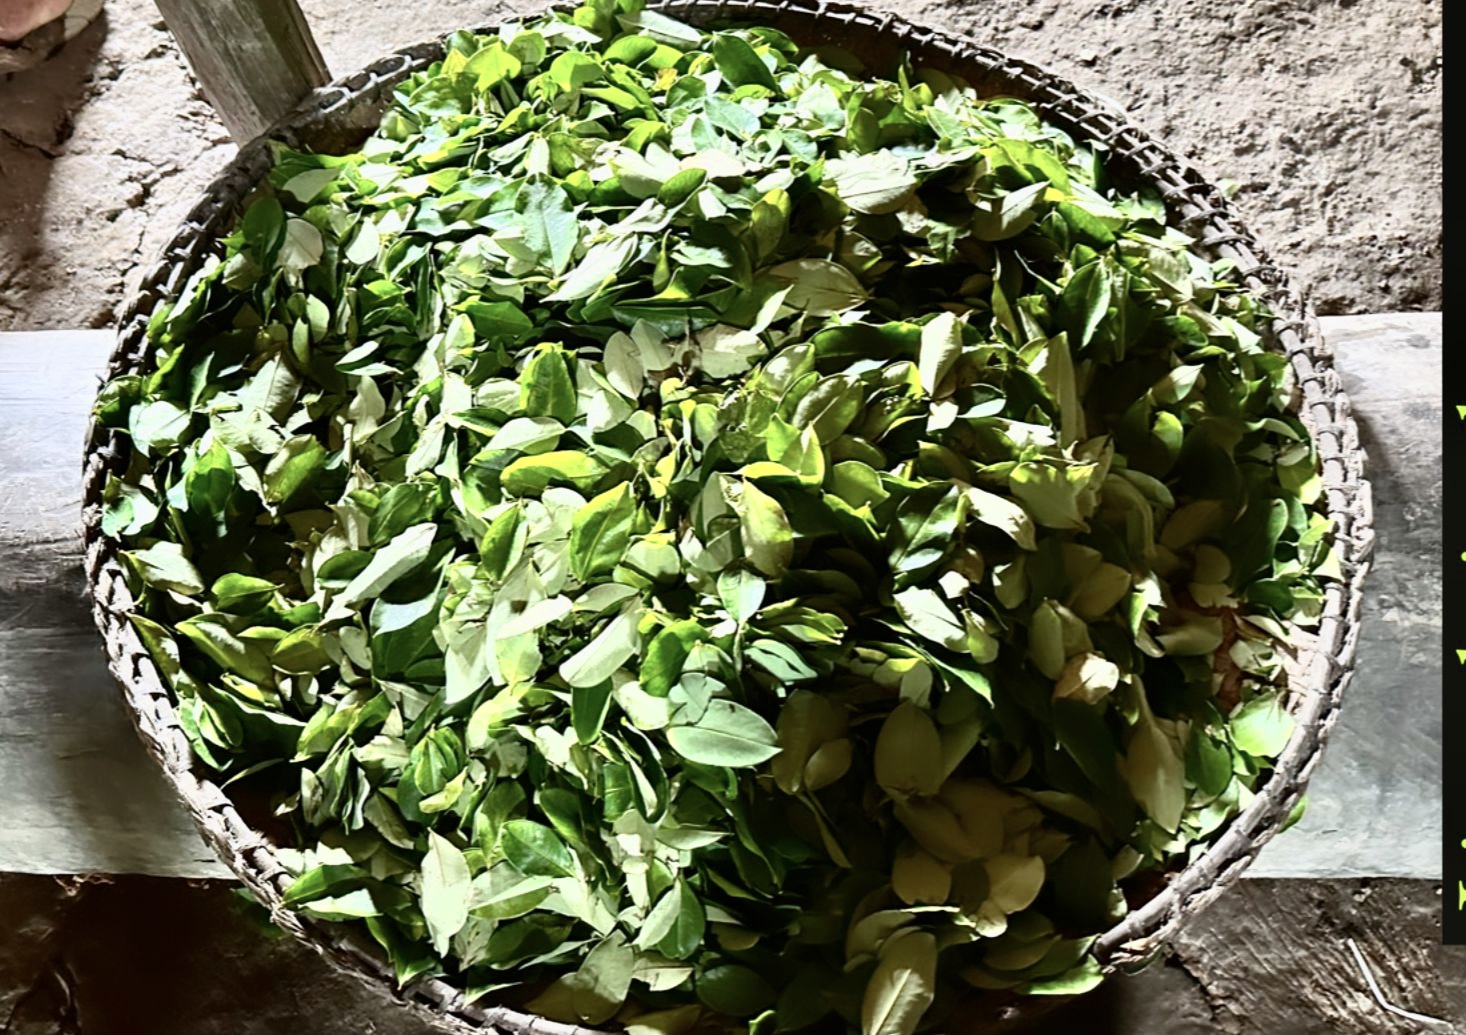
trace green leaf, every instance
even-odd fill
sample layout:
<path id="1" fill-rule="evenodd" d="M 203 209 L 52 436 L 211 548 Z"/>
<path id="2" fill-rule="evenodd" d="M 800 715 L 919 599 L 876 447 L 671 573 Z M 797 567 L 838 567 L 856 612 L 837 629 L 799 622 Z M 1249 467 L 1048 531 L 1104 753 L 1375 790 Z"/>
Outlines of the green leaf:
<path id="1" fill-rule="evenodd" d="M 1071 340 L 1082 350 L 1087 347 L 1104 320 L 1110 303 L 1111 293 L 1111 279 L 1105 261 L 1096 259 L 1078 268 L 1065 283 L 1059 305 L 1059 315 Z"/>
<path id="2" fill-rule="evenodd" d="M 338 896 L 323 897 L 304 904 L 300 907 L 303 912 L 322 919 L 339 922 L 346 921 L 355 921 L 380 916 L 380 910 L 368 889 L 360 888 Z"/>
<path id="3" fill-rule="evenodd" d="M 635 953 L 616 935 L 602 941 L 591 949 L 572 981 L 572 1002 L 581 1019 L 591 1024 L 601 1024 L 609 1020 L 621 1007 L 629 993 L 636 960 Z"/>
<path id="4" fill-rule="evenodd" d="M 718 591 L 720 599 L 732 619 L 739 624 L 744 624 L 758 612 L 764 600 L 767 590 L 767 583 L 755 574 L 742 568 L 720 573 L 718 580 Z"/>
<path id="5" fill-rule="evenodd" d="M 593 245 L 563 279 L 556 291 L 545 297 L 547 302 L 577 300 L 590 297 L 617 277 L 634 252 L 637 240 L 631 235 Z"/>
<path id="6" fill-rule="evenodd" d="M 210 588 L 209 595 L 215 608 L 224 612 L 244 614 L 251 614 L 263 608 L 274 596 L 276 585 L 269 580 L 236 573 L 228 573 L 217 579 Z"/>
<path id="7" fill-rule="evenodd" d="M 434 523 L 426 522 L 408 528 L 375 553 L 370 561 L 335 598 L 335 604 L 351 605 L 377 596 L 396 581 L 419 567 L 429 556 L 438 528 Z"/>
<path id="8" fill-rule="evenodd" d="M 935 395 L 938 387 L 951 370 L 962 351 L 962 325 L 954 314 L 943 312 L 926 323 L 922 328 L 919 367 L 922 389 L 929 395 Z"/>
<path id="9" fill-rule="evenodd" d="M 637 626 L 640 613 L 640 608 L 630 608 L 622 611 L 595 637 L 562 664 L 559 669 L 560 676 L 571 688 L 599 686 L 610 681 L 614 673 L 633 657 L 639 645 L 640 637 Z"/>
<path id="10" fill-rule="evenodd" d="M 892 570 L 901 575 L 915 577 L 931 570 L 942 560 L 954 540 L 961 507 L 961 494 L 957 488 L 940 489 L 933 487 L 907 497 L 898 510 L 889 557 Z"/>
<path id="11" fill-rule="evenodd" d="M 730 83 L 736 86 L 755 85 L 776 91 L 777 85 L 768 68 L 749 44 L 738 36 L 728 33 L 717 33 L 712 38 L 712 52 L 718 69 Z"/>
<path id="12" fill-rule="evenodd" d="M 797 690 L 788 698 L 778 716 L 777 733 L 780 752 L 771 762 L 770 771 L 778 787 L 787 794 L 796 794 L 805 789 L 808 778 L 817 775 L 816 771 L 833 761 L 841 749 L 837 748 L 818 766 L 810 766 L 814 756 L 834 741 L 845 736 L 847 719 L 841 708 L 824 695 L 805 690 Z"/>
<path id="13" fill-rule="evenodd" d="M 286 889 L 283 895 L 283 901 L 286 906 L 293 907 L 331 895 L 336 895 L 353 890 L 367 880 L 367 874 L 356 865 L 336 863 L 316 866 L 299 874 Z"/>
<path id="14" fill-rule="evenodd" d="M 834 377 L 820 380 L 802 397 L 790 416 L 790 422 L 794 427 L 812 430 L 820 444 L 830 443 L 843 434 L 859 414 L 862 406 L 857 382 L 851 377 Z"/>
<path id="15" fill-rule="evenodd" d="M 515 417 L 505 423 L 489 440 L 485 448 L 492 451 L 509 450 L 538 455 L 553 449 L 563 435 L 565 429 L 560 420 L 546 416 Z M 572 394 L 566 381 L 567 397 Z"/>
<path id="16" fill-rule="evenodd" d="M 256 684 L 269 684 L 274 678 L 266 644 L 254 638 L 247 639 L 237 633 L 226 624 L 223 616 L 200 614 L 179 623 L 176 630 L 225 671 L 236 674 Z"/>
<path id="17" fill-rule="evenodd" d="M 540 347 L 531 355 L 520 377 L 520 404 L 530 418 L 552 419 L 562 425 L 573 422 L 577 407 L 576 393 L 564 349 L 554 345 Z M 492 448 L 524 448 L 507 441 Z"/>
<path id="18" fill-rule="evenodd" d="M 286 270 L 299 272 L 320 262 L 325 247 L 320 231 L 306 220 L 292 217 L 285 222 L 283 239 L 276 257 L 277 265 Z"/>
<path id="19" fill-rule="evenodd" d="M 184 479 L 184 492 L 192 522 L 216 537 L 222 537 L 228 531 L 229 511 L 229 497 L 237 482 L 232 457 L 222 441 L 215 439 L 208 449 L 199 454 Z"/>
<path id="20" fill-rule="evenodd" d="M 775 499 L 762 491 L 752 481 L 744 480 L 740 505 L 743 541 L 750 560 L 759 571 L 768 576 L 777 577 L 784 573 L 792 561 L 794 548 L 793 534 L 788 517 Z"/>
<path id="21" fill-rule="evenodd" d="M 563 188 L 553 181 L 536 179 L 524 184 L 519 193 L 517 207 L 524 218 L 522 224 L 526 244 L 538 254 L 547 258 L 550 270 L 557 276 L 564 273 L 576 248 L 580 231 L 580 223 L 570 198 Z"/>
<path id="22" fill-rule="evenodd" d="M 313 435 L 300 435 L 287 440 L 265 469 L 263 477 L 264 497 L 269 503 L 286 504 L 318 477 L 326 465 L 327 454 L 320 442 Z"/>
<path id="23" fill-rule="evenodd" d="M 911 1035 L 917 1028 L 923 1015 L 935 999 L 936 989 L 937 949 L 935 936 L 926 931 L 907 929 L 894 933 L 882 947 L 878 963 L 867 984 L 861 1007 L 861 1030 L 875 1035 Z"/>
<path id="24" fill-rule="evenodd" d="M 1009 475 L 1009 487 L 1036 523 L 1046 527 L 1064 529 L 1075 529 L 1083 526 L 1084 520 L 1081 514 L 1079 496 L 1083 484 L 1081 480 L 1083 473 L 1051 463 L 1026 462 L 1015 465 Z M 1071 471 L 1080 476 L 1071 476 Z"/>
<path id="25" fill-rule="evenodd" d="M 601 461 L 584 453 L 571 450 L 558 450 L 552 452 L 519 458 L 507 466 L 501 474 L 501 483 L 505 491 L 516 497 L 539 497 L 551 486 L 567 486 L 582 491 L 589 491 L 605 476 L 607 468 Z"/>
<path id="26" fill-rule="evenodd" d="M 1093 622 L 1098 620 L 1118 604 L 1132 588 L 1132 572 L 1108 562 L 1103 562 L 1076 587 L 1069 601 L 1070 608 L 1082 619 Z"/>
<path id="27" fill-rule="evenodd" d="M 374 544 L 384 544 L 411 527 L 430 521 L 434 515 L 437 494 L 434 486 L 419 482 L 411 482 L 392 486 L 382 497 L 368 524 L 368 538 Z"/>
<path id="28" fill-rule="evenodd" d="M 267 195 L 255 199 L 246 209 L 241 224 L 241 233 L 247 246 L 253 251 L 258 261 L 262 263 L 268 261 L 283 237 L 285 225 L 285 216 L 283 208 L 277 198 Z"/>
<path id="29" fill-rule="evenodd" d="M 876 742 L 875 753 L 875 779 L 889 793 L 905 796 L 916 795 L 932 796 L 937 793 L 946 775 L 942 765 L 941 743 L 936 727 L 926 711 L 909 701 L 902 701 L 886 718 Z"/>
<path id="30" fill-rule="evenodd" d="M 701 623 L 695 620 L 683 620 L 663 628 L 652 639 L 643 654 L 640 670 L 641 689 L 652 696 L 666 697 L 675 683 L 680 679 L 685 662 L 693 645 L 707 638 L 707 633 Z"/>
<path id="31" fill-rule="evenodd" d="M 702 946 L 706 922 L 704 909 L 697 896 L 685 881 L 680 880 L 663 894 L 646 917 L 635 943 L 638 947 L 654 949 L 670 959 L 681 960 L 689 958 Z"/>
<path id="32" fill-rule="evenodd" d="M 441 955 L 447 954 L 450 939 L 462 928 L 468 919 L 471 882 L 469 867 L 462 852 L 448 840 L 430 831 L 428 835 L 428 848 L 421 867 L 423 917 L 435 950 Z"/>
<path id="33" fill-rule="evenodd" d="M 1056 681 L 1054 692 L 1055 698 L 1074 698 L 1089 704 L 1097 704 L 1118 686 L 1121 675 L 1118 666 L 1097 654 L 1088 652 L 1070 658 Z"/>
<path id="34" fill-rule="evenodd" d="M 1030 185 L 983 199 L 974 208 L 972 226 L 973 233 L 978 239 L 986 241 L 1000 241 L 1014 238 L 1033 223 L 1044 203 L 1044 196 L 1049 187 L 1048 181 L 1040 181 Z"/>
<path id="35" fill-rule="evenodd" d="M 1239 705 L 1233 712 L 1229 721 L 1232 740 L 1238 749 L 1250 755 L 1261 758 L 1277 758 L 1291 739 L 1296 723 L 1285 709 L 1280 695 L 1270 694 L 1253 698 Z"/>
<path id="36" fill-rule="evenodd" d="M 898 592 L 893 597 L 897 613 L 911 630 L 926 639 L 952 650 L 964 650 L 968 638 L 965 624 L 936 591 L 920 586 L 913 586 Z"/>
<path id="37" fill-rule="evenodd" d="M 739 1018 L 752 1016 L 773 1005 L 776 998 L 776 991 L 764 978 L 751 968 L 739 965 L 719 965 L 706 970 L 696 979 L 696 992 L 699 999 L 710 1009 L 726 1016 Z"/>
<path id="38" fill-rule="evenodd" d="M 886 149 L 829 161 L 826 165 L 826 174 L 840 198 L 855 211 L 868 214 L 881 214 L 893 212 L 903 207 L 916 189 L 917 181 L 904 159 Z"/>
<path id="39" fill-rule="evenodd" d="M 1042 889 L 1046 870 L 1043 859 L 1038 856 L 1010 854 L 1001 854 L 985 860 L 984 865 L 988 878 L 988 899 L 1006 913 L 1015 913 L 1027 909 L 1034 901 Z"/>
<path id="40" fill-rule="evenodd" d="M 370 218 L 363 218 L 351 242 L 343 253 L 349 262 L 359 266 L 367 266 L 375 262 L 380 253 L 381 247 L 380 235 L 375 221 Z"/>
<path id="41" fill-rule="evenodd" d="M 766 274 L 789 287 L 784 304 L 816 316 L 827 316 L 859 305 L 867 299 L 867 293 L 857 277 L 843 266 L 827 260 L 805 258 L 782 263 L 768 269 Z"/>
<path id="42" fill-rule="evenodd" d="M 1215 616 L 1195 616 L 1189 616 L 1185 623 L 1158 633 L 1155 638 L 1169 655 L 1190 657 L 1210 655 L 1221 646 L 1224 636 L 1220 618 Z"/>
<path id="43" fill-rule="evenodd" d="M 307 169 L 291 178 L 283 186 L 284 192 L 289 194 L 302 204 L 308 204 L 315 200 L 327 186 L 337 178 L 337 170 L 333 168 Z"/>
<path id="44" fill-rule="evenodd" d="M 130 410 L 128 430 L 135 446 L 145 454 L 161 453 L 178 444 L 188 432 L 191 421 L 190 413 L 181 406 L 166 400 L 153 400 Z"/>
<path id="45" fill-rule="evenodd" d="M 612 694 L 612 685 L 609 680 L 595 686 L 572 688 L 571 707 L 572 724 L 578 741 L 582 744 L 591 744 L 599 737 L 608 712 Z"/>
<path id="46" fill-rule="evenodd" d="M 1021 548 L 1031 551 L 1037 549 L 1036 534 L 1033 520 L 1021 506 L 1006 498 L 974 486 L 964 488 L 972 518 L 1004 532 Z"/>
<path id="47" fill-rule="evenodd" d="M 504 823 L 500 839 L 500 848 L 508 862 L 524 876 L 571 877 L 575 871 L 574 860 L 569 849 L 552 830 L 541 824 L 529 820 L 515 819 Z"/>
<path id="48" fill-rule="evenodd" d="M 767 347 L 757 335 L 745 330 L 720 324 L 698 333 L 699 361 L 705 375 L 712 378 L 723 379 L 745 373 L 755 361 L 766 353 Z"/>
<path id="49" fill-rule="evenodd" d="M 625 556 L 636 521 L 637 504 L 629 483 L 624 483 L 594 498 L 576 512 L 569 540 L 571 570 L 583 582 L 610 571 Z"/>
<path id="50" fill-rule="evenodd" d="M 1062 333 L 1049 338 L 1030 369 L 1041 377 L 1051 397 L 1059 408 L 1060 445 L 1066 449 L 1088 437 L 1086 417 L 1078 390 L 1077 377 L 1067 335 Z"/>
<path id="51" fill-rule="evenodd" d="M 764 195 L 754 206 L 750 215 L 747 233 L 755 253 L 754 258 L 761 263 L 776 254 L 787 228 L 790 207 L 787 193 L 777 188 Z"/>
<path id="52" fill-rule="evenodd" d="M 696 724 L 673 726 L 667 730 L 667 742 L 686 760 L 700 764 L 738 768 L 758 765 L 777 754 L 779 750 L 775 731 L 761 716 L 740 704 L 722 699 L 713 699 Z"/>
<path id="53" fill-rule="evenodd" d="M 1196 785 L 1202 796 L 1214 796 L 1220 794 L 1231 784 L 1233 777 L 1233 755 L 1224 741 L 1214 738 L 1200 722 L 1193 724 L 1185 761 L 1186 778 Z"/>
<path id="54" fill-rule="evenodd" d="M 189 596 L 195 596 L 203 592 L 205 584 L 198 570 L 185 555 L 182 547 L 174 542 L 156 542 L 143 550 L 124 551 L 122 555 L 129 565 L 147 585 Z"/>
<path id="55" fill-rule="evenodd" d="M 697 168 L 683 170 L 665 181 L 656 194 L 656 199 L 659 204 L 669 209 L 677 208 L 689 199 L 707 180 L 707 170 Z"/>
<path id="56" fill-rule="evenodd" d="M 1053 977 L 1031 981 L 1022 986 L 1023 993 L 1030 995 L 1081 995 L 1098 987 L 1104 981 L 1104 973 L 1097 961 L 1092 957 L 1086 956 L 1081 963 L 1067 971 Z"/>
<path id="57" fill-rule="evenodd" d="M 1124 774 L 1135 798 L 1155 822 L 1168 832 L 1175 832 L 1179 826 L 1187 797 L 1184 781 L 1184 763 L 1179 749 L 1160 728 L 1146 709 L 1132 734 L 1123 762 Z"/>

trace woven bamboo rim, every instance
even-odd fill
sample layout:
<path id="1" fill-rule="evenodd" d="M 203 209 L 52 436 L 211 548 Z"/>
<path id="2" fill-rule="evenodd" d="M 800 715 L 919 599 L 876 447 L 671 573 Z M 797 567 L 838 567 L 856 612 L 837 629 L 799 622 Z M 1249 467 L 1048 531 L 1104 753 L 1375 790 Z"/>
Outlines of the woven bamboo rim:
<path id="1" fill-rule="evenodd" d="M 961 74 L 983 92 L 1019 96 L 1081 138 L 1102 143 L 1122 166 L 1159 189 L 1174 217 L 1210 257 L 1234 259 L 1247 288 L 1276 314 L 1268 343 L 1288 356 L 1298 385 L 1293 407 L 1315 438 L 1324 486 L 1323 503 L 1335 525 L 1344 579 L 1327 583 L 1318 631 L 1301 643 L 1288 704 L 1298 724 L 1293 737 L 1254 800 L 1204 852 L 1099 939 L 1094 950 L 1107 971 L 1132 969 L 1154 959 L 1181 925 L 1234 882 L 1287 819 L 1306 788 L 1353 671 L 1362 587 L 1374 541 L 1372 505 L 1356 423 L 1309 304 L 1238 218 L 1223 195 L 1171 150 L 1147 136 L 1111 105 L 1033 64 L 893 15 L 832 0 L 651 0 L 649 6 L 696 25 L 726 20 L 772 24 L 804 44 L 838 43 L 879 67 L 904 50 L 919 63 Z M 459 991 L 441 979 L 420 979 L 399 990 L 382 950 L 355 928 L 320 921 L 282 907 L 282 893 L 291 881 L 268 838 L 248 825 L 211 775 L 196 767 L 170 692 L 125 615 L 134 605 L 116 555 L 117 544 L 100 533 L 101 492 L 108 474 L 124 470 L 131 453 L 128 440 L 94 421 L 89 427 L 84 468 L 85 560 L 96 622 L 137 731 L 191 813 L 204 838 L 283 928 L 310 945 L 336 967 L 365 980 L 440 1028 L 459 1033 L 496 1031 L 518 1035 L 592 1035 L 591 1031 L 498 1006 L 467 1003 Z M 442 56 L 440 37 L 402 50 L 314 92 L 264 137 L 245 146 L 206 190 L 143 279 L 120 318 L 117 345 L 109 363 L 108 378 L 137 370 L 149 359 L 146 321 L 158 305 L 174 300 L 270 168 L 269 139 L 326 150 L 351 146 L 374 127 L 397 82 Z"/>

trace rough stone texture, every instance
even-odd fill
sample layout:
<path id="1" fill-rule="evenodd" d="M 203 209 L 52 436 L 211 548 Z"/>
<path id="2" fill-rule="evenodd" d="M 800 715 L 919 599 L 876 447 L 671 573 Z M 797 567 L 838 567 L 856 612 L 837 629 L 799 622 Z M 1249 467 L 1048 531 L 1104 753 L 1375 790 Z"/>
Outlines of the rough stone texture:
<path id="1" fill-rule="evenodd" d="M 1294 1035 L 1403 1035 L 1417 1032 L 1466 1030 L 1466 947 L 1440 945 L 1440 886 L 1431 882 L 1396 880 L 1252 880 L 1243 882 L 1184 928 L 1173 946 L 1173 955 L 1132 978 L 1111 980 L 1091 995 L 1071 1002 L 1023 1035 L 1069 1032 L 1160 1035 L 1287 1033 Z M 1363 953 L 1388 1003 L 1445 1022 L 1437 1026 L 1396 1017 L 1377 1006 L 1345 940 L 1352 938 Z"/>
<path id="2" fill-rule="evenodd" d="M 1225 4 L 1159 0 L 885 0 L 885 6 L 1033 59 L 1121 102 L 1140 122 L 1198 162 L 1204 172 L 1239 184 L 1239 206 L 1282 260 L 1315 286 L 1320 312 L 1335 313 L 1441 309 L 1440 0 L 1258 0 Z M 104 325 L 112 320 L 139 263 L 152 255 L 234 147 L 199 95 L 150 2 L 109 3 L 105 15 L 48 64 L 0 82 L 0 330 Z M 484 23 L 533 4 L 446 0 L 391 4 L 343 0 L 306 0 L 303 4 L 330 67 L 344 74 L 393 48 L 466 24 Z"/>
<path id="3" fill-rule="evenodd" d="M 151 3 L 114 4 L 48 63 L 0 82 L 0 328 L 102 326 L 111 322 L 123 296 L 125 277 L 162 244 L 212 174 L 235 150 L 210 110 L 198 96 Z"/>
<path id="4" fill-rule="evenodd" d="M 287 1032 L 431 1035 L 409 1012 L 383 994 L 335 972 L 309 949 L 267 927 L 263 911 L 246 903 L 226 884 L 131 877 L 95 882 L 0 875 L 0 925 L 16 936 L 0 943 L 0 1031 L 22 1035 L 262 1035 Z M 1136 976 L 1115 978 L 1087 996 L 1064 1003 L 1040 1019 L 994 1029 L 972 1017 L 973 1026 L 1010 1035 L 1251 1035 L 1391 1035 L 1423 1029 L 1382 1011 L 1371 997 L 1344 940 L 1357 940 L 1387 998 L 1397 1006 L 1446 1020 L 1458 1032 L 1466 1021 L 1466 948 L 1439 946 L 1439 885 L 1424 881 L 1273 881 L 1247 881 L 1186 928 L 1173 956 Z"/>
<path id="5" fill-rule="evenodd" d="M 1420 882 L 1265 881 L 1248 883 L 1224 911 L 1182 935 L 1176 946 L 1177 959 L 1198 983 L 1215 1009 L 1214 1017 L 1222 1032 L 1257 1030 L 1300 1032 L 1368 1031 L 1374 1035 L 1420 1032 L 1422 1024 L 1379 1011 L 1345 940 L 1354 939 L 1387 1000 L 1402 1008 L 1443 1020 L 1458 1032 L 1466 1021 L 1466 947 L 1440 945 L 1440 888 Z"/>
<path id="6" fill-rule="evenodd" d="M 0 878 L 0 924 L 15 935 L 0 942 L 0 1032 L 15 1035 L 234 1035 L 297 1032 L 407 1035 L 424 1031 L 412 1016 L 381 993 L 333 970 L 312 951 L 269 925 L 267 914 L 223 882 L 196 882 L 140 877 L 86 881 L 3 874 Z"/>
<path id="7" fill-rule="evenodd" d="M 1185 154 L 1209 177 L 1238 184 L 1238 209 L 1278 258 L 1313 286 L 1315 305 L 1324 314 L 1441 309 L 1440 0 L 1254 0 L 1216 4 L 1183 0 L 1040 0 L 952 4 L 947 0 L 906 0 L 912 13 L 1033 60 L 1119 102 L 1138 123 Z"/>

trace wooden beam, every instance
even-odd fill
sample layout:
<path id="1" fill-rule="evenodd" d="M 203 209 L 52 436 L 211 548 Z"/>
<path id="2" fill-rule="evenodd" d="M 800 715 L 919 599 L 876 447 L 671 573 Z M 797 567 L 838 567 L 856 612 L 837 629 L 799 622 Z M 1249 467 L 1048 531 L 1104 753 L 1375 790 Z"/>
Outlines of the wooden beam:
<path id="1" fill-rule="evenodd" d="M 155 0 L 165 22 L 177 40 L 206 97 L 237 142 L 244 143 L 258 136 L 294 107 L 310 90 L 329 81 L 329 72 L 296 0 Z"/>

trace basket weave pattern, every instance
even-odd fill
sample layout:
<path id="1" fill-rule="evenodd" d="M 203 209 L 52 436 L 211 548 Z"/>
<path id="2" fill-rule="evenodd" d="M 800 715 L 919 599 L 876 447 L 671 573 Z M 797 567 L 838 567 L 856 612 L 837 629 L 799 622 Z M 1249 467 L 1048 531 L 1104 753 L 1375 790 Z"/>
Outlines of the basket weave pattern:
<path id="1" fill-rule="evenodd" d="M 1094 949 L 1107 970 L 1133 967 L 1154 957 L 1182 923 L 1235 881 L 1296 806 L 1321 753 L 1354 666 L 1361 592 L 1374 540 L 1371 499 L 1358 432 L 1328 350 L 1307 302 L 1234 214 L 1225 198 L 1182 159 L 1129 123 L 1122 113 L 1063 79 L 994 50 L 891 15 L 825 0 L 652 0 L 649 6 L 696 25 L 732 19 L 780 27 L 801 43 L 837 42 L 856 52 L 911 53 L 913 62 L 961 74 L 984 92 L 1018 96 L 1080 138 L 1105 144 L 1111 157 L 1160 191 L 1176 221 L 1211 258 L 1233 258 L 1248 289 L 1276 314 L 1269 344 L 1288 355 L 1298 386 L 1295 408 L 1315 439 L 1324 486 L 1323 504 L 1334 522 L 1344 579 L 1328 583 L 1317 636 L 1303 647 L 1290 689 L 1297 731 L 1253 801 L 1210 846 L 1157 894 L 1100 937 Z M 362 933 L 284 909 L 281 896 L 290 879 L 269 840 L 249 826 L 210 775 L 196 766 L 169 690 L 126 616 L 134 604 L 112 541 L 100 532 L 102 491 L 109 474 L 125 469 L 131 450 L 126 438 L 94 422 L 89 427 L 84 470 L 85 561 L 96 622 L 138 732 L 193 816 L 204 838 L 280 924 L 339 967 L 377 986 L 441 1028 L 464 1033 L 491 1031 L 529 1035 L 589 1035 L 588 1030 L 497 1006 L 468 1004 L 457 990 L 440 979 L 418 980 L 399 990 L 381 950 Z M 172 300 L 225 233 L 272 163 L 267 139 L 325 149 L 338 136 L 348 147 L 374 127 L 397 82 L 442 56 L 442 41 L 435 39 L 398 52 L 313 93 L 266 137 L 245 146 L 208 188 L 142 281 L 121 318 L 108 378 L 142 369 L 151 357 L 145 327 L 155 308 Z"/>

